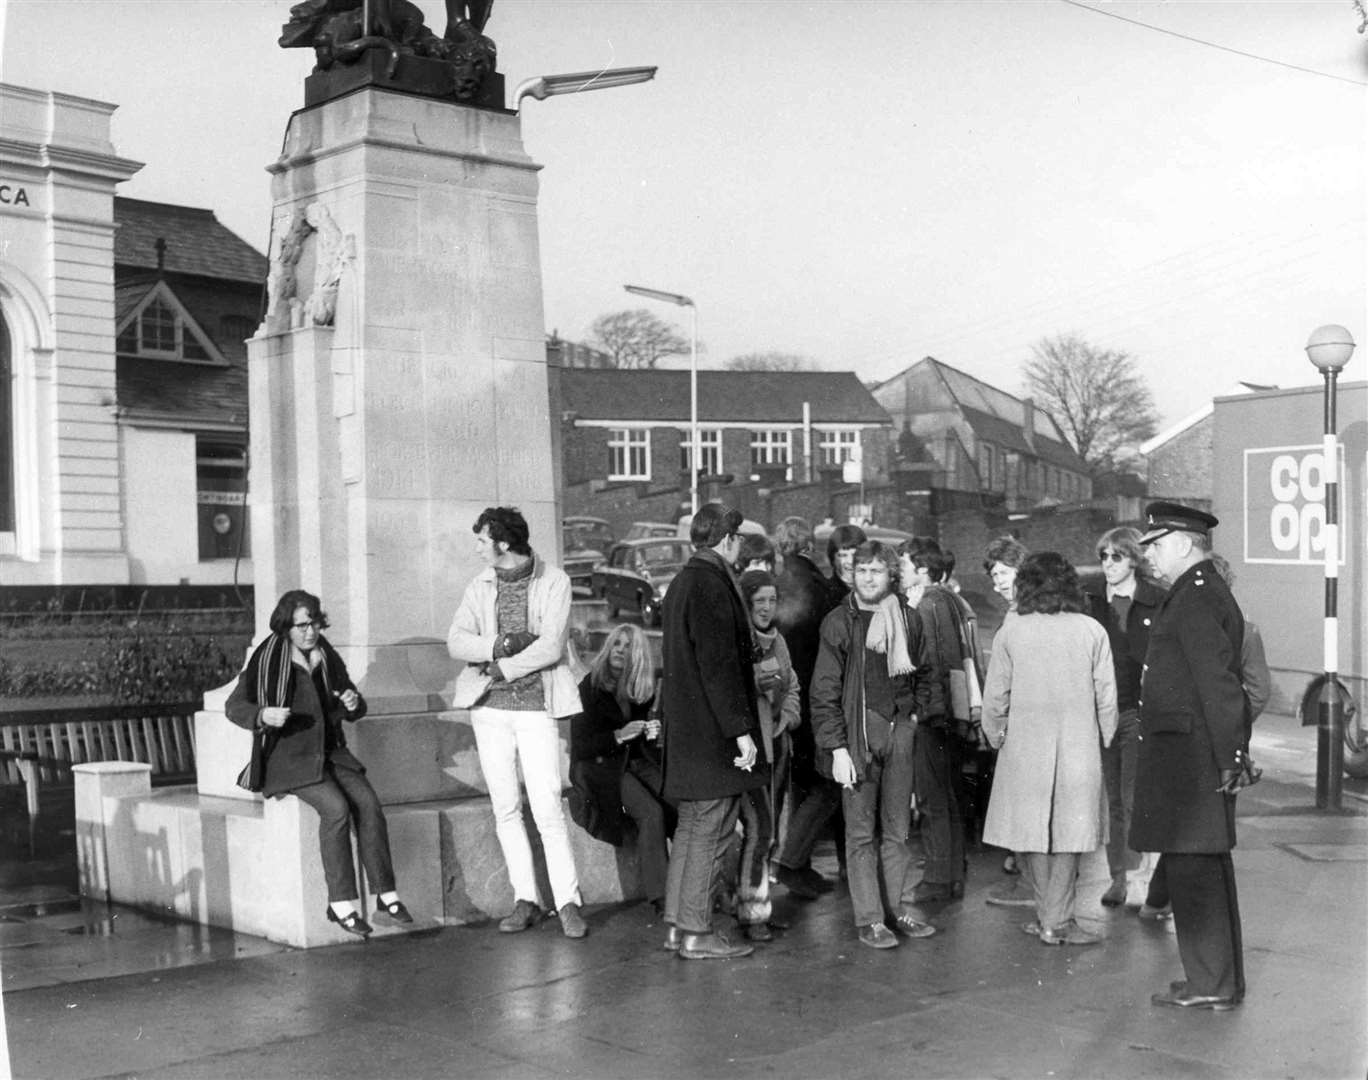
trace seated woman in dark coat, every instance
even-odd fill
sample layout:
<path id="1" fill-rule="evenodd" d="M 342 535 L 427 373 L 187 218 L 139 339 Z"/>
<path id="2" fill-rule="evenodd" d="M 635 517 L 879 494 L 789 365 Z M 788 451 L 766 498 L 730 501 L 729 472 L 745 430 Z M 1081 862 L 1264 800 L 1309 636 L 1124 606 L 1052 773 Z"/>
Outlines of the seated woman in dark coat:
<path id="1" fill-rule="evenodd" d="M 666 834 L 668 807 L 661 796 L 662 780 L 657 742 L 661 721 L 653 714 L 656 687 L 654 665 L 646 633 L 636 625 L 624 624 L 614 629 L 592 663 L 589 673 L 579 685 L 583 712 L 571 720 L 570 764 L 597 800 L 597 837 L 616 844 L 623 843 L 623 812 L 636 823 L 638 861 L 644 894 L 658 910 L 663 906 L 666 875 Z"/>
<path id="2" fill-rule="evenodd" d="M 352 682 L 343 661 L 320 631 L 329 626 L 318 597 L 300 589 L 283 594 L 269 620 L 271 636 L 255 649 L 228 700 L 225 711 L 232 722 L 250 730 L 266 729 L 269 734 L 262 794 L 272 798 L 291 793 L 313 807 L 319 814 L 319 845 L 328 892 L 327 918 L 349 933 L 364 937 L 373 931 L 356 905 L 359 899 L 350 838 L 353 821 L 368 882 L 378 895 L 376 914 L 396 923 L 412 923 L 412 918 L 397 894 L 385 818 L 377 795 L 366 778 L 364 767 L 348 749 L 341 722 L 359 720 L 366 712 L 366 704 Z"/>

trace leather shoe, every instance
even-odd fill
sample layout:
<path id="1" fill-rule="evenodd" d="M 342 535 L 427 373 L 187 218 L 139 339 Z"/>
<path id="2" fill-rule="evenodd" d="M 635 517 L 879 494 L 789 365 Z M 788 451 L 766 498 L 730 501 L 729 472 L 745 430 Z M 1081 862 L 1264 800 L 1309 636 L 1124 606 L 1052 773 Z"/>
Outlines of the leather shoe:
<path id="1" fill-rule="evenodd" d="M 910 938 L 926 938 L 932 936 L 936 933 L 935 927 L 927 923 L 920 921 L 910 912 L 905 911 L 898 914 L 894 920 L 894 930 Z"/>
<path id="2" fill-rule="evenodd" d="M 1224 997 L 1200 995 L 1189 993 L 1185 985 L 1181 991 L 1172 988 L 1166 993 L 1156 993 L 1151 996 L 1152 1005 L 1215 1011 L 1230 1011 L 1237 1007 L 1238 1003 L 1234 997 Z"/>
<path id="3" fill-rule="evenodd" d="M 672 924 L 667 926 L 667 934 L 663 944 L 663 948 L 668 951 L 677 952 L 680 950 L 683 937 L 683 932 L 676 926 Z"/>
<path id="4" fill-rule="evenodd" d="M 1101 898 L 1101 903 L 1108 907 L 1119 907 L 1124 903 L 1126 895 L 1126 885 L 1124 879 L 1119 881 L 1114 880 Z"/>
<path id="5" fill-rule="evenodd" d="M 354 910 L 346 915 L 339 917 L 329 905 L 326 909 L 327 919 L 336 924 L 343 930 L 354 935 L 365 938 L 373 932 L 372 928 L 358 912 Z"/>
<path id="6" fill-rule="evenodd" d="M 769 926 L 763 922 L 746 924 L 744 928 L 745 937 L 751 942 L 766 943 L 773 941 L 774 936 Z"/>
<path id="7" fill-rule="evenodd" d="M 1033 890 L 1020 883 L 1020 879 L 1016 879 L 1008 885 L 995 890 L 984 899 L 987 904 L 995 906 L 1035 907 L 1035 900 Z"/>
<path id="8" fill-rule="evenodd" d="M 562 931 L 565 937 L 575 939 L 583 939 L 588 933 L 588 927 L 581 913 L 580 906 L 573 902 L 568 902 L 559 909 L 558 914 L 561 924 Z"/>
<path id="9" fill-rule="evenodd" d="M 1162 907 L 1154 907 L 1145 902 L 1136 913 L 1141 920 L 1153 922 L 1158 921 L 1166 921 L 1172 919 L 1172 904 L 1166 904 Z"/>
<path id="10" fill-rule="evenodd" d="M 897 947 L 899 943 L 895 935 L 882 923 L 874 923 L 859 928 L 858 935 L 860 943 L 875 949 L 892 949 Z"/>
<path id="11" fill-rule="evenodd" d="M 498 928 L 501 933 L 514 933 L 523 931 L 535 925 L 542 917 L 542 912 L 538 904 L 525 900 L 517 900 L 512 912 L 500 921 Z"/>
<path id="12" fill-rule="evenodd" d="M 783 866 L 778 866 L 775 875 L 777 881 L 786 887 L 790 894 L 797 898 L 805 900 L 816 900 L 820 894 L 819 889 L 800 871 Z"/>
<path id="13" fill-rule="evenodd" d="M 414 920 L 403 903 L 398 900 L 387 904 L 377 898 L 376 915 L 400 924 L 412 924 Z"/>
<path id="14" fill-rule="evenodd" d="M 683 936 L 679 953 L 681 957 L 688 959 L 730 959 L 750 956 L 754 951 L 754 946 L 747 944 L 734 944 L 718 933 L 686 933 Z"/>

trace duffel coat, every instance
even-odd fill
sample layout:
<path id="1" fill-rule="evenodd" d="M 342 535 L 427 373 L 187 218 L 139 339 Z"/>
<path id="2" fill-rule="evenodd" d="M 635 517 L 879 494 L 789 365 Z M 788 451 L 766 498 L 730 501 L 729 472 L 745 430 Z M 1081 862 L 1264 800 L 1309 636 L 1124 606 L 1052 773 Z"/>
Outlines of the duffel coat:
<path id="1" fill-rule="evenodd" d="M 662 609 L 664 762 L 664 797 L 669 800 L 711 800 L 732 796 L 769 784 L 769 765 L 765 760 L 759 723 L 753 670 L 754 654 L 749 618 L 730 570 L 714 551 L 697 550 L 669 586 Z M 749 773 L 735 766 L 737 737 L 750 734 L 757 745 L 758 760 Z"/>
<path id="2" fill-rule="evenodd" d="M 323 780 L 325 763 L 364 774 L 366 769 L 347 747 L 343 721 L 354 722 L 367 714 L 367 704 L 359 692 L 356 710 L 348 712 L 338 698 L 323 691 L 322 680 L 289 659 L 289 682 L 284 703 L 292 712 L 284 726 L 276 730 L 265 760 L 263 797 L 278 796 Z M 225 711 L 229 721 L 249 730 L 257 728 L 264 703 L 258 701 L 257 675 L 263 649 L 255 650 L 226 702 Z M 333 666 L 330 689 L 337 694 L 356 689 L 342 661 L 320 635 L 320 648 Z"/>
<path id="3" fill-rule="evenodd" d="M 1201 854 L 1226 853 L 1235 846 L 1235 797 L 1218 792 L 1221 770 L 1236 768 L 1236 752 L 1245 746 L 1245 694 L 1239 677 L 1245 619 L 1228 588 L 1205 559 L 1181 574 L 1159 608 L 1151 633 L 1141 687 L 1140 739 L 1129 845 L 1133 850 Z"/>
<path id="4" fill-rule="evenodd" d="M 984 686 L 982 727 L 990 743 L 1000 748 L 983 833 L 983 842 L 1012 851 L 1058 853 L 1093 851 L 1106 841 L 1108 816 L 1101 761 L 1101 746 L 1110 744 L 1117 726 L 1116 688 L 1112 654 L 1105 630 L 1094 619 L 1080 613 L 1018 615 L 1005 621 L 995 639 Z"/>

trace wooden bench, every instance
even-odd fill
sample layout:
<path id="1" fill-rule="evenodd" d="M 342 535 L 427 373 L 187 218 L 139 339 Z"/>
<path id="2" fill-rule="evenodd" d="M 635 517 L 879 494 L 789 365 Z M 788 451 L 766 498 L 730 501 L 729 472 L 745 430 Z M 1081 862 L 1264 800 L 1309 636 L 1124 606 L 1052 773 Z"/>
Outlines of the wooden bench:
<path id="1" fill-rule="evenodd" d="M 171 703 L 83 707 L 45 710 L 25 710 L 0 713 L 0 788 L 24 785 L 29 822 L 29 848 L 34 850 L 41 791 L 45 785 L 63 786 L 72 784 L 71 767 L 77 764 L 106 761 L 129 761 L 150 764 L 153 777 L 162 783 L 187 782 L 195 776 L 194 715 L 201 703 L 188 701 Z"/>

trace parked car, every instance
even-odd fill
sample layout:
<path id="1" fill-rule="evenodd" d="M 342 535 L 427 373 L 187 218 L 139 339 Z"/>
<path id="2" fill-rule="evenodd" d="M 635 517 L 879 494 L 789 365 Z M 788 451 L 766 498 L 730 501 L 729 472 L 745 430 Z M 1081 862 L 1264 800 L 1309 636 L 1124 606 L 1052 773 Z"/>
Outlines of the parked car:
<path id="1" fill-rule="evenodd" d="M 657 537 L 675 537 L 677 533 L 676 527 L 668 522 L 637 521 L 632 523 L 623 537 L 624 541 Z"/>
<path id="2" fill-rule="evenodd" d="M 743 535 L 750 534 L 763 536 L 768 534 L 763 525 L 750 519 L 743 519 L 738 531 Z M 669 535 L 675 535 L 687 539 L 689 538 L 692 519 L 692 515 L 688 514 L 681 517 Z"/>
<path id="3" fill-rule="evenodd" d="M 595 568 L 592 577 L 592 595 L 606 601 L 609 618 L 615 618 L 620 611 L 639 613 L 644 626 L 651 627 L 658 625 L 662 603 L 671 582 L 693 553 L 689 541 L 676 538 L 645 538 L 621 542 L 612 548 L 606 561 Z"/>
<path id="4" fill-rule="evenodd" d="M 562 568 L 570 578 L 573 592 L 583 595 L 590 594 L 592 587 L 592 572 L 595 566 L 602 562 L 613 543 L 611 528 L 605 519 L 582 516 L 573 516 L 563 519 L 562 546 Z"/>

